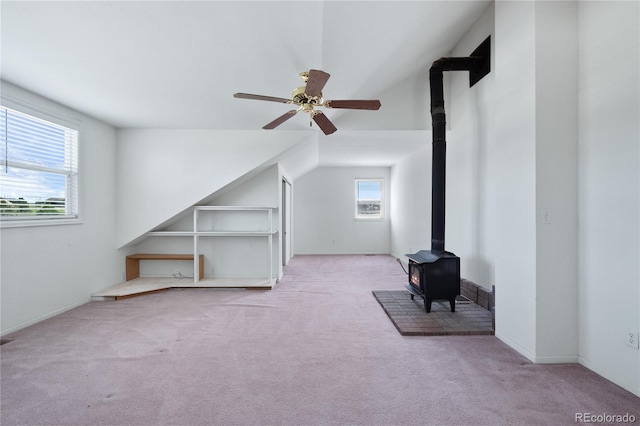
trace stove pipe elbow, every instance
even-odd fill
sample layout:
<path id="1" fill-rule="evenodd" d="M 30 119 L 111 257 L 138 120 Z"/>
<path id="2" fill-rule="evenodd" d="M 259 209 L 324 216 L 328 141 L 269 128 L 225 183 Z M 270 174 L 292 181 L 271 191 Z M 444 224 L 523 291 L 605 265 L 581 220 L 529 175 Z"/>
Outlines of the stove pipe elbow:
<path id="1" fill-rule="evenodd" d="M 470 86 L 472 86 L 490 71 L 490 38 L 488 38 L 468 57 L 444 57 L 434 61 L 429 71 L 431 103 L 430 107 L 432 123 L 432 214 L 431 219 L 432 229 L 431 250 L 437 252 L 445 251 L 445 204 L 446 172 L 446 117 L 444 101 L 443 76 L 443 71 L 469 71 Z"/>

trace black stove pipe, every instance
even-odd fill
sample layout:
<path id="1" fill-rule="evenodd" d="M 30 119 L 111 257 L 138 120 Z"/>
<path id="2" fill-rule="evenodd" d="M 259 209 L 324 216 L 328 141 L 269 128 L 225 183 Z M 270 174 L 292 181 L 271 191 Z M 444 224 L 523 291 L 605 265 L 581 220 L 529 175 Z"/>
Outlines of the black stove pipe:
<path id="1" fill-rule="evenodd" d="M 474 71 L 485 64 L 482 56 L 471 56 L 460 58 L 442 58 L 433 62 L 430 72 L 430 82 L 432 129 L 432 229 L 431 252 L 445 252 L 445 200 L 446 158 L 446 117 L 444 104 L 443 71 Z"/>

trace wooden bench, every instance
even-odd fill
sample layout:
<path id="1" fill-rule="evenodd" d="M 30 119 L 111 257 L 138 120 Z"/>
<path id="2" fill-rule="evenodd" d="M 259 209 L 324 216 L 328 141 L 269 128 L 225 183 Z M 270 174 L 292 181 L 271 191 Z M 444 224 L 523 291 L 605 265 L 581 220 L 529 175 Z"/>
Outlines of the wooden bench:
<path id="1" fill-rule="evenodd" d="M 194 254 L 134 254 L 126 256 L 126 281 L 128 281 L 139 277 L 140 273 L 140 268 L 139 264 L 140 260 L 194 260 Z M 203 280 L 204 274 L 204 257 L 201 253 L 199 256 L 199 278 Z"/>

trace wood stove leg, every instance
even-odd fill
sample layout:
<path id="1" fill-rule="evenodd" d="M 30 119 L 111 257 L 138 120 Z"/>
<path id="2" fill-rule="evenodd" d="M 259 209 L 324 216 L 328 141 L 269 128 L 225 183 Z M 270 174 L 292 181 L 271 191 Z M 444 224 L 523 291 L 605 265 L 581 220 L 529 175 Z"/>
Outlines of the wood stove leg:
<path id="1" fill-rule="evenodd" d="M 450 302 L 451 312 L 455 312 L 455 297 L 449 300 Z"/>
<path id="2" fill-rule="evenodd" d="M 430 299 L 424 298 L 424 306 L 427 313 L 430 313 L 432 301 L 432 299 Z"/>

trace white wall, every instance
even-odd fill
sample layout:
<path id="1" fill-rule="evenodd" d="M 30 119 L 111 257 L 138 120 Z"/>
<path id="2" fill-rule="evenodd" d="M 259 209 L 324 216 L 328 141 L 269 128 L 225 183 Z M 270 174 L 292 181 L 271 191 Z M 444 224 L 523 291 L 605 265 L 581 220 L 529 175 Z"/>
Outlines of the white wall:
<path id="1" fill-rule="evenodd" d="M 640 330 L 640 209 L 639 205 L 640 189 L 640 68 L 640 8 L 638 2 L 581 2 L 579 8 L 579 189 L 579 284 L 579 342 L 580 362 L 640 396 L 640 352 L 624 345 L 626 333 Z"/>
<path id="2" fill-rule="evenodd" d="M 495 199 L 497 228 L 495 252 L 496 318 L 496 335 L 530 359 L 535 359 L 536 314 L 536 203 L 535 192 L 536 144 L 535 99 L 536 82 L 535 33 L 535 2 L 497 2 L 496 6 L 495 23 L 495 139 L 494 149 L 495 181 L 490 184 L 496 185 Z"/>
<path id="3" fill-rule="evenodd" d="M 310 131 L 293 131 L 281 132 L 184 129 L 125 129 L 118 131 L 117 174 L 118 205 L 117 210 L 117 242 L 119 246 L 130 244 L 150 230 L 211 195 L 240 177 L 269 162 L 283 152 L 309 137 Z"/>
<path id="4" fill-rule="evenodd" d="M 295 181 L 293 189 L 293 248 L 294 254 L 384 254 L 391 252 L 390 237 L 389 199 L 391 195 L 389 191 L 389 168 L 383 167 L 319 167 Z M 355 204 L 355 178 L 383 178 L 385 182 L 385 220 L 354 220 Z"/>
<path id="5" fill-rule="evenodd" d="M 406 263 L 405 254 L 414 253 L 419 250 L 430 249 L 431 233 L 431 161 L 432 155 L 430 139 L 432 134 L 425 132 L 424 138 L 429 140 L 425 147 L 417 151 L 392 167 L 390 171 L 390 225 L 392 237 L 391 246 L 391 254 Z"/>
<path id="6" fill-rule="evenodd" d="M 578 89 L 577 85 L 578 65 L 578 4 L 574 2 L 539 2 L 536 6 L 536 223 L 536 362 L 578 362 L 578 237 Z"/>
<path id="7" fill-rule="evenodd" d="M 497 285 L 497 336 L 526 356 L 538 362 L 573 359 L 576 345 L 579 362 L 640 396 L 640 351 L 624 345 L 626 334 L 640 330 L 640 107 L 639 6 L 637 2 L 499 2 L 491 6 L 454 49 L 453 55 L 465 55 L 493 31 L 494 71 L 472 89 L 465 87 L 464 77 L 453 76 L 446 97 L 451 131 L 448 135 L 447 248 L 462 257 L 462 274 L 484 286 Z M 79 225 L 5 229 L 1 230 L 2 330 L 4 334 L 84 302 L 92 292 L 121 280 L 124 254 L 115 248 L 127 243 L 305 138 L 309 134 L 254 132 L 190 130 L 123 130 L 116 136 L 114 128 L 7 84 L 1 89 L 37 107 L 82 121 L 83 223 Z M 425 148 L 391 168 L 318 168 L 294 181 L 294 253 L 392 253 L 397 256 L 430 246 L 430 143 Z M 360 222 L 353 219 L 354 178 L 383 176 L 387 184 L 387 214 L 385 222 Z M 551 224 L 541 224 L 541 208 L 550 208 Z M 572 122 L 577 122 L 577 155 L 572 145 Z M 560 68 L 566 54 L 570 55 L 570 65 Z M 564 252 L 570 257 L 568 264 L 559 263 Z M 260 182 L 246 191 L 257 195 Z M 240 190 L 237 201 L 246 202 Z M 269 170 L 269 181 L 278 174 Z"/>
<path id="8" fill-rule="evenodd" d="M 469 89 L 464 73 L 451 73 L 447 110 L 448 131 L 447 190 L 447 248 L 462 257 L 462 275 L 486 287 L 496 285 L 496 336 L 535 362 L 579 362 L 636 394 L 640 394 L 640 352 L 624 345 L 626 334 L 640 330 L 640 214 L 639 7 L 637 2 L 522 2 L 500 1 L 491 6 L 453 50 L 451 56 L 465 56 L 493 31 L 494 68 L 479 84 Z M 430 185 L 430 168 L 420 167 L 430 161 L 430 149 L 424 149 L 394 166 L 391 171 L 392 198 L 392 245 L 394 255 L 406 254 L 418 239 L 427 245 L 431 234 L 421 212 L 431 208 L 428 195 L 416 202 L 415 184 Z M 549 223 L 542 223 L 542 210 L 549 210 Z"/>
<path id="9" fill-rule="evenodd" d="M 81 122 L 79 141 L 80 145 L 81 215 L 81 224 L 10 228 L 1 229 L 1 323 L 3 335 L 89 301 L 91 293 L 119 282 L 124 269 L 124 262 L 116 250 L 115 237 L 115 131 L 112 127 L 53 102 L 3 82 L 1 93 L 46 113 Z"/>
<path id="10" fill-rule="evenodd" d="M 268 238 L 261 237 L 199 237 L 199 253 L 204 255 L 204 277 L 226 278 L 231 277 L 266 277 L 269 273 Z M 273 207 L 273 229 L 278 230 L 280 226 L 279 208 L 281 174 L 277 163 L 251 178 L 223 189 L 220 194 L 203 201 L 198 205 Z M 199 215 L 199 230 L 267 230 L 269 225 L 267 212 L 263 211 L 202 211 Z M 149 237 L 136 245 L 136 251 L 142 253 L 193 253 L 193 237 Z M 193 277 L 193 262 L 189 261 L 181 262 L 142 262 L 140 275 L 150 277 L 170 276 L 176 269 L 186 276 Z M 193 230 L 193 217 L 190 210 L 176 221 L 156 230 Z M 279 233 L 272 238 L 272 265 L 274 276 L 281 277 L 281 271 Z"/>
<path id="11" fill-rule="evenodd" d="M 215 205 L 274 207 L 272 228 L 280 231 L 282 221 L 280 217 L 282 172 L 277 164 L 271 166 L 257 176 L 221 196 L 213 198 L 208 204 Z M 223 276 L 237 274 L 237 271 L 251 272 L 255 276 L 260 276 L 268 267 L 266 255 L 268 247 L 266 237 L 256 237 L 249 241 L 243 241 L 244 238 L 232 241 L 238 246 L 237 252 L 241 255 L 235 258 L 232 253 L 218 253 L 227 255 L 227 261 L 217 256 L 218 274 Z M 278 279 L 282 276 L 280 232 L 272 238 L 272 268 Z M 260 216 L 258 226 L 262 223 L 266 226 L 266 222 L 262 222 L 262 216 Z M 253 260 L 259 261 L 254 265 Z M 215 245 L 216 241 L 210 242 Z"/>
<path id="12" fill-rule="evenodd" d="M 461 257 L 461 275 L 488 289 L 496 282 L 494 278 L 497 211 L 495 207 L 497 162 L 494 121 L 495 79 L 495 62 L 492 55 L 492 72 L 470 89 L 467 72 L 445 72 L 445 101 L 447 127 L 451 129 L 447 133 L 447 154 L 445 248 Z M 431 230 L 431 132 L 425 132 L 425 147 L 395 165 L 391 170 L 392 210 L 392 253 L 404 260 L 404 254 L 430 248 Z M 448 56 L 467 56 L 482 42 L 494 32 L 494 6 L 490 5 Z M 424 85 L 429 85 L 426 76 Z"/>
<path id="13" fill-rule="evenodd" d="M 452 130 L 448 133 L 447 196 L 447 219 L 446 226 L 447 248 L 461 257 L 461 275 L 466 278 L 490 290 L 495 281 L 494 261 L 497 232 L 497 211 L 495 207 L 496 187 L 496 174 L 500 167 L 496 164 L 495 111 L 495 55 L 491 54 L 491 72 L 470 89 L 468 72 L 447 72 L 451 86 L 444 89 L 448 93 L 447 120 Z M 490 35 L 493 53 L 495 51 L 494 20 L 494 8 L 491 4 L 452 51 L 450 56 L 459 57 L 467 56 Z"/>
<path id="14" fill-rule="evenodd" d="M 414 253 L 419 250 L 428 250 L 431 246 L 431 142 L 428 145 L 409 156 L 391 168 L 390 173 L 391 207 L 389 211 L 391 231 L 391 254 L 396 257 L 406 262 L 405 254 Z M 431 138 L 431 133 L 425 133 L 425 139 Z"/>

